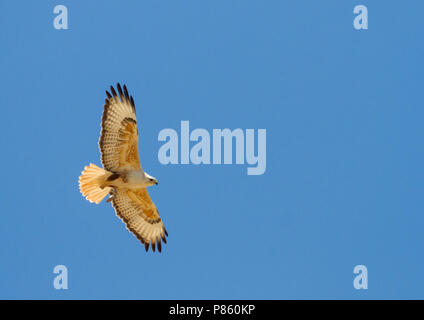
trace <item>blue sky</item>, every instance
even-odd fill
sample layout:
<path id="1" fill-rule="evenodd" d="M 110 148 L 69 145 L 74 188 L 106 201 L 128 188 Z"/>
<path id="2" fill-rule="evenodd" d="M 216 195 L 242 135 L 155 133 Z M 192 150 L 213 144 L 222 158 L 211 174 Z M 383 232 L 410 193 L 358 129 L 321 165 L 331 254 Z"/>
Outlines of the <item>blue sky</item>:
<path id="1" fill-rule="evenodd" d="M 1 138 L 1 178 L 2 222 L 0 226 L 0 298 L 45 299 L 389 299 L 424 298 L 423 218 L 423 102 L 422 88 L 424 43 L 422 39 L 424 3 L 417 1 L 347 1 L 170 0 L 146 1 L 4 1 L 0 2 Z M 84 166 L 91 162 L 100 164 L 98 141 L 105 88 L 117 82 L 125 83 L 135 100 L 141 137 L 141 160 L 144 168 L 161 182 L 149 190 L 170 235 L 162 254 L 146 253 L 135 237 L 127 232 L 109 204 L 92 205 L 79 194 L 77 179 Z M 158 133 L 165 128 L 179 129 L 181 120 L 189 120 L 191 128 L 203 128 L 211 132 L 215 128 L 267 129 L 267 168 L 264 175 L 248 176 L 244 165 L 160 165 Z M 369 30 L 358 31 L 353 28 L 353 7 L 365 3 L 369 12 Z M 58 30 L 53 28 L 53 7 L 59 3 L 68 7 L 69 30 Z M 53 289 L 53 267 L 60 264 L 68 266 L 69 290 Z M 368 290 L 353 289 L 353 267 L 362 264 L 368 267 Z"/>

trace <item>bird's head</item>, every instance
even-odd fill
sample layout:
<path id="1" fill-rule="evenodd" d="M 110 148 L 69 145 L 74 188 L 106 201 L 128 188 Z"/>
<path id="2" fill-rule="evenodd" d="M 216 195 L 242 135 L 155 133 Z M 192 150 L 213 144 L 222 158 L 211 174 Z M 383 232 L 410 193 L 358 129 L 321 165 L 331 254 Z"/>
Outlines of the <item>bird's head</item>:
<path id="1" fill-rule="evenodd" d="M 154 185 L 158 185 L 158 180 L 155 178 L 146 173 L 145 174 L 147 181 L 147 185 L 150 186 Z"/>

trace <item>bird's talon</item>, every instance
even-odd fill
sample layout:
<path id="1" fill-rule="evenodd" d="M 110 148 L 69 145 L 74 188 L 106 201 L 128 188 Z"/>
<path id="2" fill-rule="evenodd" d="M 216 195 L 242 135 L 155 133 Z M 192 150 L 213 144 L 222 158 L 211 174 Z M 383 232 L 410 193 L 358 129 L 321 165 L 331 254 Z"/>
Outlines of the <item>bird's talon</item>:
<path id="1" fill-rule="evenodd" d="M 107 198 L 106 202 L 111 202 L 114 198 L 116 194 L 116 189 L 114 188 L 110 191 L 109 195 L 110 195 L 108 199 Z"/>

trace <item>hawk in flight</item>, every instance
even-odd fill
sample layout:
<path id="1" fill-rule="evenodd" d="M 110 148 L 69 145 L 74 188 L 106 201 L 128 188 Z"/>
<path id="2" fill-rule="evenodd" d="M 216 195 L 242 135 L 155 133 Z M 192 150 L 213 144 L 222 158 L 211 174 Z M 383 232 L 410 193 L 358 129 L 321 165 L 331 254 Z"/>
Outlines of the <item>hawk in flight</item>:
<path id="1" fill-rule="evenodd" d="M 147 252 L 150 245 L 154 252 L 156 248 L 161 252 L 161 240 L 165 243 L 168 235 L 155 205 L 152 201 L 147 190 L 148 186 L 157 185 L 159 181 L 142 170 L 139 157 L 137 121 L 133 97 L 129 96 L 126 86 L 121 87 L 118 82 L 117 86 L 118 94 L 112 86 L 110 87 L 111 93 L 107 91 L 102 119 L 99 144 L 103 169 L 93 164 L 85 167 L 79 179 L 79 185 L 80 191 L 84 197 L 91 202 L 100 203 L 109 193 L 110 197 L 106 201 L 111 201 L 116 213 L 120 217 L 127 227 L 144 245 Z"/>

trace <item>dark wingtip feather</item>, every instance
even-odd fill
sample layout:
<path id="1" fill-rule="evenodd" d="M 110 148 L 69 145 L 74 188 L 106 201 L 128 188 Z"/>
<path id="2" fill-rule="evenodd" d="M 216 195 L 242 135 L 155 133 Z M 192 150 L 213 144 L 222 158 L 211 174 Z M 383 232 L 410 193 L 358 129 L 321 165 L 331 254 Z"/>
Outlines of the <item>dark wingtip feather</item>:
<path id="1" fill-rule="evenodd" d="M 123 85 L 123 88 L 125 96 L 128 100 L 130 99 L 126 85 Z"/>
<path id="2" fill-rule="evenodd" d="M 116 97 L 117 97 L 117 94 L 114 88 L 112 87 L 114 86 L 110 86 L 111 91 L 113 96 Z"/>
<path id="3" fill-rule="evenodd" d="M 163 229 L 163 230 L 166 236 L 168 236 L 168 233 L 166 229 L 165 228 L 164 226 Z"/>
<path id="4" fill-rule="evenodd" d="M 145 245 L 145 247 L 146 253 L 148 251 L 149 247 L 149 243 L 146 242 L 144 245 Z"/>
<path id="5" fill-rule="evenodd" d="M 122 100 L 124 96 L 120 83 L 117 83 L 117 87 L 121 100 Z"/>
<path id="6" fill-rule="evenodd" d="M 131 95 L 130 99 L 132 107 L 135 108 L 135 105 L 133 97 Z"/>
<path id="7" fill-rule="evenodd" d="M 162 233 L 161 237 L 164 243 L 165 243 L 166 245 L 167 241 L 164 235 Z"/>
<path id="8" fill-rule="evenodd" d="M 112 97 L 110 93 L 106 90 L 106 94 L 109 100 L 111 97 Z"/>
<path id="9" fill-rule="evenodd" d="M 158 249 L 158 250 L 160 253 L 162 249 L 161 246 L 161 242 L 159 238 L 157 241 Z"/>
<path id="10" fill-rule="evenodd" d="M 151 246 L 153 251 L 154 253 L 156 248 L 155 242 L 152 242 Z"/>

